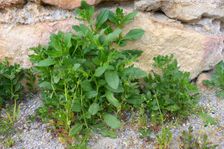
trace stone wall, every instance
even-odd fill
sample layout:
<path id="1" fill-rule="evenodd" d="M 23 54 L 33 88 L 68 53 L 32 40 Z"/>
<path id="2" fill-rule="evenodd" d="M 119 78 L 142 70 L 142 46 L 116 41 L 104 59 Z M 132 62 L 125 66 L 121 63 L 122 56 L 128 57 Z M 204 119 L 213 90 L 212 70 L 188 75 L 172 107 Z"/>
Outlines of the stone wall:
<path id="1" fill-rule="evenodd" d="M 139 11 L 138 15 L 133 23 L 132 23 L 125 28 L 126 31 L 131 28 L 140 27 L 145 30 L 145 34 L 143 38 L 137 42 L 129 43 L 127 48 L 135 48 L 143 50 L 144 54 L 136 64 L 145 70 L 150 71 L 153 57 L 160 54 L 174 54 L 178 60 L 181 69 L 187 71 L 191 72 L 191 77 L 194 78 L 203 71 L 211 69 L 220 61 L 224 58 L 224 0 L 143 0 L 124 2 L 120 0 L 115 0 L 112 2 L 102 2 L 102 0 L 88 0 L 88 4 L 97 5 L 97 9 L 104 7 L 115 8 L 119 6 L 124 8 L 127 11 L 131 11 L 135 10 Z M 30 67 L 31 65 L 28 58 L 29 52 L 28 48 L 42 44 L 47 44 L 50 34 L 58 32 L 59 30 L 66 31 L 70 31 L 72 25 L 80 23 L 75 18 L 72 10 L 80 6 L 80 0 L 0 0 L 0 59 L 7 57 L 14 63 L 19 63 L 24 67 Z"/>

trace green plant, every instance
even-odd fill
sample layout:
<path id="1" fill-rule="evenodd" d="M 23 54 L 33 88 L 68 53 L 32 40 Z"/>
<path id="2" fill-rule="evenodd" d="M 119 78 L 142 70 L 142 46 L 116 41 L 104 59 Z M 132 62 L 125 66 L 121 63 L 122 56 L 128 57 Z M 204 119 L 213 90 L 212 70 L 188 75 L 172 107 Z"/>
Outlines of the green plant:
<path id="1" fill-rule="evenodd" d="M 42 98 L 45 105 L 38 110 L 39 115 L 46 121 L 53 120 L 54 124 L 56 128 L 62 130 L 64 136 L 76 137 L 79 136 L 85 137 L 85 134 L 90 131 L 99 124 L 105 124 L 112 129 L 116 129 L 121 127 L 121 122 L 118 117 L 122 111 L 131 107 L 138 107 L 145 100 L 144 95 L 140 93 L 137 79 L 145 77 L 146 73 L 140 69 L 133 66 L 133 62 L 140 56 L 142 52 L 137 50 L 127 50 L 119 51 L 114 47 L 123 46 L 129 41 L 135 40 L 142 37 L 144 31 L 140 29 L 133 29 L 124 35 L 121 27 L 135 19 L 136 11 L 125 15 L 122 9 L 118 8 L 115 13 L 107 9 L 102 9 L 94 20 L 94 7 L 88 5 L 86 2 L 82 1 L 81 8 L 76 10 L 77 18 L 84 22 L 78 25 L 73 26 L 75 33 L 60 33 L 51 35 L 48 47 L 41 46 L 31 49 L 35 53 L 29 57 L 34 65 L 34 70 L 39 76 L 39 86 L 42 92 Z"/>
<path id="2" fill-rule="evenodd" d="M 148 99 L 147 103 L 148 107 L 151 111 L 151 117 L 152 121 L 158 122 L 162 122 L 162 123 L 166 120 L 170 120 L 173 118 L 180 118 L 180 119 L 184 118 L 191 113 L 192 113 L 192 109 L 196 106 L 198 100 L 197 99 L 198 91 L 196 85 L 190 83 L 190 73 L 180 71 L 177 62 L 173 57 L 173 55 L 170 56 L 158 56 L 154 58 L 154 66 L 155 68 L 152 74 L 150 74 L 146 80 L 146 86 L 145 90 L 146 98 Z"/>
<path id="3" fill-rule="evenodd" d="M 13 126 L 13 125 L 10 120 L 4 117 L 0 117 L 0 135 L 5 135 L 6 133 L 6 135 L 10 133 Z"/>
<path id="4" fill-rule="evenodd" d="M 213 125 L 217 124 L 217 120 L 209 115 L 208 113 L 202 112 L 200 113 L 199 114 L 200 118 L 202 119 L 205 124 L 205 126 L 209 125 Z"/>
<path id="5" fill-rule="evenodd" d="M 16 102 L 12 105 L 14 106 L 10 106 L 6 107 L 4 114 L 4 116 L 0 116 L 0 135 L 4 135 L 4 136 L 8 134 L 14 130 L 13 128 L 14 124 L 17 120 L 19 116 L 20 112 L 20 107 Z"/>
<path id="6" fill-rule="evenodd" d="M 34 93 L 34 94 L 38 92 L 37 81 L 36 75 L 35 74 L 32 70 L 32 67 L 31 69 L 27 69 L 23 70 L 25 71 L 25 82 L 26 80 L 25 84 L 26 82 L 25 86 L 26 84 L 26 90 L 30 92 L 30 93 Z"/>
<path id="7" fill-rule="evenodd" d="M 4 138 L 5 145 L 9 147 L 13 145 L 14 141 L 9 138 L 9 140 L 7 140 L 8 136 L 14 132 L 14 128 L 13 127 L 19 116 L 20 112 L 19 100 L 24 98 L 24 88 L 23 83 L 22 83 L 25 78 L 26 70 L 22 69 L 19 64 L 16 64 L 10 65 L 7 59 L 6 59 L 1 62 L 0 63 L 0 114 L 1 112 L 0 118 L 0 135 L 2 135 L 6 138 Z M 2 108 L 5 108 L 4 112 L 2 112 Z"/>
<path id="8" fill-rule="evenodd" d="M 1 112 L 1 108 L 5 108 L 5 115 L 4 117 L 0 116 L 0 134 L 6 134 L 10 132 L 13 127 L 14 123 L 17 119 L 19 115 L 19 109 L 20 109 L 17 102 L 19 99 L 23 97 L 23 89 L 22 80 L 24 76 L 24 70 L 18 64 L 10 65 L 7 59 L 4 59 L 0 64 L 0 110 Z M 8 103 L 8 107 L 7 105 Z"/>
<path id="9" fill-rule="evenodd" d="M 211 77 L 211 80 L 204 80 L 203 83 L 208 86 L 211 87 L 216 87 L 214 88 L 218 89 L 217 94 L 219 97 L 224 97 L 224 62 L 222 61 L 216 65 L 213 73 Z"/>
<path id="10" fill-rule="evenodd" d="M 208 136 L 206 134 L 202 136 L 196 137 L 194 137 L 193 132 L 193 128 L 190 126 L 188 129 L 188 131 L 184 131 L 182 132 L 182 136 L 180 138 L 182 142 L 182 144 L 181 148 L 184 149 L 214 149 L 218 146 L 216 145 L 211 144 L 208 140 Z"/>
<path id="11" fill-rule="evenodd" d="M 161 149 L 168 149 L 171 141 L 172 141 L 172 131 L 171 133 L 170 129 L 163 127 L 161 131 L 157 137 L 158 148 Z"/>
<path id="12" fill-rule="evenodd" d="M 16 104 L 16 100 L 17 100 L 23 96 L 23 87 L 21 82 L 24 76 L 24 70 L 18 64 L 10 65 L 7 59 L 4 60 L 4 61 L 0 63 L 0 108 L 4 106 L 6 105 L 4 104 L 11 102 L 15 102 Z"/>
<path id="13" fill-rule="evenodd" d="M 15 130 L 14 125 L 19 116 L 20 112 L 20 107 L 16 104 L 18 103 L 14 103 L 14 105 L 13 106 L 9 106 L 5 109 L 4 116 L 0 116 L 0 136 L 3 136 L 3 138 L 0 138 L 0 142 L 2 142 L 5 147 L 8 148 L 13 146 L 15 142 L 14 141 L 11 137 L 14 132 L 15 134 Z"/>
<path id="14" fill-rule="evenodd" d="M 14 146 L 15 142 L 11 137 L 7 138 L 3 143 L 3 144 L 6 148 L 10 148 Z"/>

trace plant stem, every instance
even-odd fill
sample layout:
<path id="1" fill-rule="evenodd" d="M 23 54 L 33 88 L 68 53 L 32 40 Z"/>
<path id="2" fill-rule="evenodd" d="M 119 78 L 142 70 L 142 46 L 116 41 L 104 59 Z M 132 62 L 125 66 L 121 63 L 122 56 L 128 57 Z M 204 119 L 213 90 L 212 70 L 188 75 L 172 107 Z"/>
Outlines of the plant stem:
<path id="1" fill-rule="evenodd" d="M 159 102 L 156 94 L 155 93 L 155 97 L 157 104 L 157 105 L 159 109 L 160 114 L 161 116 L 162 124 L 163 126 L 164 122 L 162 111 L 161 111 Z"/>
<path id="2" fill-rule="evenodd" d="M 65 82 L 64 85 L 64 90 L 66 102 L 66 108 L 65 106 L 66 110 L 66 126 L 69 131 L 70 127 L 70 122 L 69 118 L 70 110 L 69 111 L 68 106 L 69 102 L 68 104 L 68 99 L 67 86 Z"/>
<path id="3" fill-rule="evenodd" d="M 80 90 L 81 94 L 80 92 L 81 98 L 81 106 L 82 112 L 84 116 L 84 121 L 87 129 L 88 127 L 88 125 L 85 117 L 85 113 L 83 109 L 83 102 L 82 89 L 80 87 Z"/>

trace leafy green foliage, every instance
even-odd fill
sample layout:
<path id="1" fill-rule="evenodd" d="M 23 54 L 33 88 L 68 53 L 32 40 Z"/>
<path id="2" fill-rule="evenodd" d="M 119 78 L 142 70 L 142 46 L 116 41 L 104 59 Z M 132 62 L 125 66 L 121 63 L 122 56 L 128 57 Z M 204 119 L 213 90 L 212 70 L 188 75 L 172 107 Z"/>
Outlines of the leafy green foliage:
<path id="1" fill-rule="evenodd" d="M 24 86 L 23 81 L 24 79 L 25 81 L 26 75 L 29 70 L 22 69 L 19 64 L 16 64 L 10 65 L 7 59 L 6 59 L 1 62 L 0 63 L 0 112 L 1 113 L 2 108 L 4 108 L 4 114 L 2 115 L 0 113 L 0 130 L 0 135 L 5 137 L 0 139 L 4 146 L 9 148 L 10 146 L 11 148 L 14 143 L 15 142 L 11 139 L 11 135 L 13 134 L 15 130 L 14 128 L 14 124 L 17 120 L 20 114 L 20 106 L 17 102 L 24 98 Z M 31 81 L 27 81 L 27 83 L 31 85 Z M 28 75 L 31 76 L 31 73 Z M 28 79 L 29 80 L 32 78 Z"/>
<path id="2" fill-rule="evenodd" d="M 22 97 L 23 93 L 23 87 L 21 82 L 24 76 L 24 70 L 18 64 L 10 65 L 7 59 L 6 59 L 0 63 L 0 109 L 7 103 L 12 102 L 15 100 L 17 100 Z"/>
<path id="3" fill-rule="evenodd" d="M 223 97 L 224 97 L 224 63 L 222 60 L 221 62 L 217 64 L 212 75 L 211 80 L 204 80 L 204 84 L 210 87 L 216 87 L 214 88 L 218 89 L 217 94 L 218 96 Z"/>
<path id="4" fill-rule="evenodd" d="M 114 45 L 123 46 L 128 41 L 135 40 L 141 38 L 144 32 L 142 29 L 135 29 L 123 35 L 121 27 L 130 22 L 134 19 L 135 13 L 125 15 L 122 9 L 118 8 L 115 13 L 107 9 L 101 10 L 95 19 L 93 18 L 94 8 L 88 5 L 83 0 L 81 8 L 76 10 L 77 18 L 84 22 L 73 26 L 75 33 L 64 33 L 60 32 L 56 34 L 51 35 L 48 47 L 41 46 L 31 49 L 35 53 L 29 57 L 34 65 L 34 70 L 39 78 L 39 86 L 42 92 L 42 97 L 45 105 L 37 111 L 44 120 L 53 120 L 56 128 L 63 130 L 71 136 L 76 136 L 87 130 L 91 129 L 98 124 L 105 124 L 113 129 L 120 128 L 121 124 L 119 113 L 123 110 L 127 109 L 132 106 L 137 106 L 144 101 L 144 97 L 139 90 L 139 85 L 137 80 L 146 76 L 145 72 L 133 66 L 133 62 L 141 55 L 141 51 L 133 50 L 126 50 L 120 51 L 116 50 Z"/>
<path id="5" fill-rule="evenodd" d="M 206 134 L 202 136 L 196 137 L 194 137 L 193 130 L 193 129 L 194 128 L 190 127 L 189 126 L 188 131 L 184 131 L 182 132 L 182 136 L 180 138 L 182 142 L 182 144 L 181 148 L 186 149 L 214 149 L 218 146 L 213 144 L 208 141 L 208 136 Z"/>
<path id="6" fill-rule="evenodd" d="M 196 86 L 190 83 L 190 73 L 180 71 L 178 67 L 177 61 L 172 56 L 158 56 L 154 58 L 154 63 L 155 71 L 152 75 L 151 73 L 146 80 L 147 84 L 145 89 L 148 100 L 149 98 L 148 104 L 148 108 L 152 111 L 151 118 L 157 121 L 162 121 L 165 119 L 163 118 L 170 119 L 173 117 L 183 118 L 192 112 L 192 108 L 196 106 L 197 100 L 197 95 L 198 91 Z"/>
<path id="7" fill-rule="evenodd" d="M 103 117 L 106 124 L 112 128 L 115 129 L 120 128 L 121 124 L 121 122 L 114 116 L 110 114 L 105 114 Z"/>

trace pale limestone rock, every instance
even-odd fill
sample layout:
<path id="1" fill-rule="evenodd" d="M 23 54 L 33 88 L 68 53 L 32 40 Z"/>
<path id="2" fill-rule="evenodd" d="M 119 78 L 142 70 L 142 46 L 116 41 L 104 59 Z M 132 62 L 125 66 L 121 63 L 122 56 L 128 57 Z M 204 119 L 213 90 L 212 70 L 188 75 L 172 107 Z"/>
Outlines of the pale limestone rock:
<path id="1" fill-rule="evenodd" d="M 0 9 L 4 9 L 5 8 L 14 6 L 19 5 L 23 5 L 25 2 L 25 0 L 0 0 Z"/>
<path id="2" fill-rule="evenodd" d="M 51 22 L 38 23 L 33 25 L 22 25 L 10 26 L 5 24 L 0 25 L 0 59 L 2 59 L 6 57 L 8 57 L 11 62 L 14 63 L 19 63 L 24 67 L 30 67 L 31 63 L 29 62 L 29 58 L 28 56 L 30 52 L 28 49 L 32 47 L 37 46 L 40 44 L 47 44 L 49 40 L 49 37 L 51 33 L 55 33 L 59 31 L 70 31 L 72 26 L 73 25 L 78 23 L 78 21 L 73 19 L 66 19 L 66 20 Z"/>
<path id="3" fill-rule="evenodd" d="M 180 20 L 186 22 L 191 22 L 197 20 L 198 20 L 203 17 L 208 17 L 219 18 L 223 20 L 224 20 L 224 1 L 222 0 L 139 0 L 141 1 L 136 1 L 135 5 L 137 9 L 144 11 L 150 11 L 156 9 L 156 10 L 160 8 L 168 17 Z"/>
<path id="4" fill-rule="evenodd" d="M 78 7 L 80 7 L 81 1 L 83 0 L 41 0 L 42 2 L 43 3 L 56 6 L 62 8 L 62 9 L 66 9 L 70 10 L 74 9 Z M 133 0 L 86 0 L 87 3 L 91 5 L 96 5 L 100 3 L 101 2 L 120 2 L 135 1 Z"/>
<path id="5" fill-rule="evenodd" d="M 141 28 L 145 30 L 145 34 L 140 40 L 133 42 L 128 43 L 127 49 L 131 48 L 134 49 L 140 49 L 144 51 L 144 52 L 139 61 L 136 65 L 140 66 L 143 70 L 150 71 L 152 68 L 153 57 L 160 54 L 165 55 L 170 54 L 174 54 L 178 61 L 181 69 L 185 71 L 191 72 L 191 78 L 194 78 L 204 70 L 208 70 L 212 68 L 220 61 L 224 58 L 223 54 L 224 48 L 224 35 L 208 35 L 191 30 L 187 29 L 183 26 L 179 24 L 173 23 L 167 23 L 163 21 L 156 20 L 144 14 L 140 14 L 135 20 L 134 22 L 129 25 L 126 29 L 137 28 Z"/>
<path id="6" fill-rule="evenodd" d="M 42 2 L 48 4 L 52 5 L 57 6 L 64 9 L 73 9 L 79 7 L 81 3 L 81 0 L 42 0 Z M 86 0 L 87 3 L 91 5 L 95 5 L 99 3 L 101 0 Z"/>
<path id="7" fill-rule="evenodd" d="M 140 0 L 135 2 L 135 6 L 138 10 L 145 11 L 154 11 L 158 10 L 161 6 L 162 2 L 161 4 L 161 0 Z"/>
<path id="8" fill-rule="evenodd" d="M 153 57 L 160 55 L 174 54 L 178 61 L 181 69 L 185 71 L 189 71 L 191 74 L 191 78 L 194 78 L 204 70 L 212 69 L 223 57 L 224 40 L 224 36 L 220 35 L 208 35 L 200 33 L 190 29 L 185 28 L 183 25 L 176 23 L 168 22 L 164 21 L 160 21 L 145 14 L 139 13 L 134 22 L 129 25 L 125 28 L 125 32 L 133 28 L 141 28 L 145 30 L 145 34 L 140 40 L 133 42 L 128 43 L 127 49 L 139 49 L 145 51 L 136 65 L 149 72 L 152 68 Z M 3 59 L 5 57 L 9 57 L 12 62 L 16 62 L 22 64 L 23 67 L 27 67 L 31 66 L 28 56 L 29 52 L 28 49 L 39 44 L 46 44 L 49 40 L 50 33 L 56 32 L 60 30 L 65 31 L 71 30 L 71 26 L 78 23 L 78 21 L 70 18 L 62 21 L 39 23 L 32 25 L 18 25 L 12 26 L 4 25 L 0 25 L 0 59 Z"/>
<path id="9" fill-rule="evenodd" d="M 41 22 L 52 21 L 62 20 L 66 18 L 70 18 L 73 14 L 73 12 L 66 10 L 61 9 L 56 7 L 52 7 L 40 5 L 36 3 L 32 2 L 28 2 L 22 9 L 15 8 L 15 7 L 8 9 L 5 10 L 0 13 L 0 23 L 9 24 L 33 24 Z"/>
<path id="10" fill-rule="evenodd" d="M 125 146 L 121 144 L 119 140 L 118 139 L 114 139 L 106 137 L 107 138 L 102 138 L 98 140 L 99 141 L 90 148 L 95 149 L 114 149 L 112 148 L 121 149 L 125 147 Z"/>

